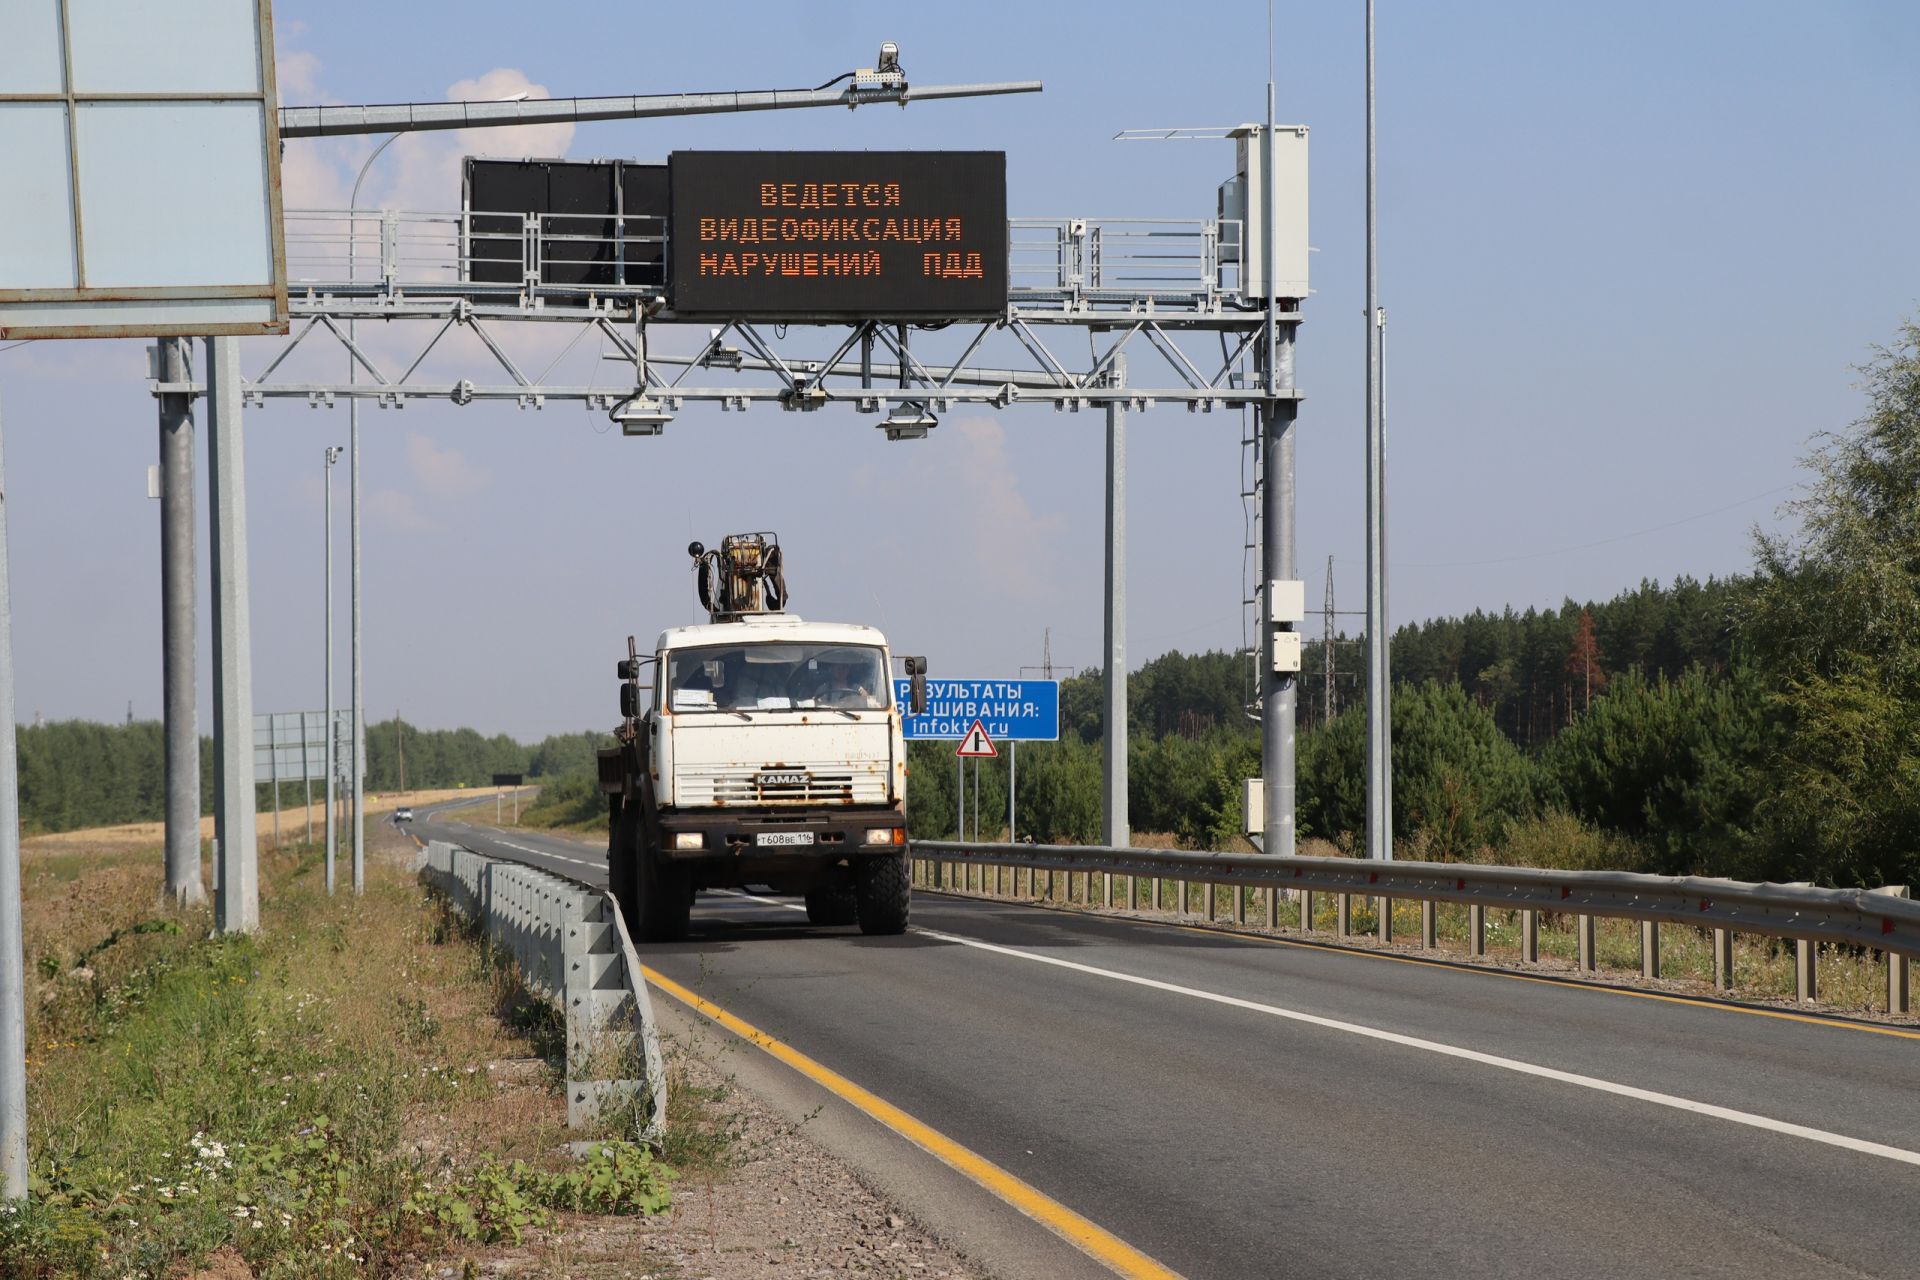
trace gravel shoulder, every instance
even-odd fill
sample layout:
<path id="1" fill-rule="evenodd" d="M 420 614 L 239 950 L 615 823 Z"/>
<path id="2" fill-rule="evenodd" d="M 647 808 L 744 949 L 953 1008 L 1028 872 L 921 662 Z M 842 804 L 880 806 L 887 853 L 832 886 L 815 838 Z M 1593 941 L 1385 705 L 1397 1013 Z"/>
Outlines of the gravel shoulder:
<path id="1" fill-rule="evenodd" d="M 675 1184 L 671 1211 L 651 1219 L 577 1217 L 519 1249 L 490 1251 L 431 1269 L 433 1276 L 567 1277 L 571 1280 L 763 1280 L 767 1277 L 865 1276 L 919 1280 L 986 1280 L 990 1276 L 914 1221 L 906 1210 L 813 1140 L 807 1118 L 789 1119 L 739 1083 L 726 1067 L 690 1050 L 690 1038 L 683 1033 L 667 1045 L 675 1086 L 700 1099 L 704 1123 L 730 1135 L 719 1168 L 692 1172 Z"/>

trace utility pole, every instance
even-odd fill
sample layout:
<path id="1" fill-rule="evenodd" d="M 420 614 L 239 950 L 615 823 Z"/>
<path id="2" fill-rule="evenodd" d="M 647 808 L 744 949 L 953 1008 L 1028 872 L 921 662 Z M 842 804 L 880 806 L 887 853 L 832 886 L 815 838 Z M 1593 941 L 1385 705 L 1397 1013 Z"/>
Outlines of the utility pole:
<path id="1" fill-rule="evenodd" d="M 1366 382 L 1367 639 L 1368 647 L 1367 713 L 1367 857 L 1389 861 L 1392 857 L 1392 822 L 1390 638 L 1387 609 L 1384 431 L 1382 411 L 1381 340 L 1385 316 L 1379 307 L 1377 257 L 1377 174 L 1376 169 L 1374 0 L 1366 0 L 1366 264 L 1365 268 Z"/>
<path id="2" fill-rule="evenodd" d="M 0 459 L 0 1195 L 12 1203 L 26 1199 L 28 1189 L 24 956 L 19 832 L 18 776 L 8 544 L 8 509 L 3 459 Z"/>
<path id="3" fill-rule="evenodd" d="M 257 811 L 253 757 L 249 603 L 242 419 L 243 399 L 238 337 L 214 337 L 206 340 L 211 504 L 213 508 L 212 598 L 214 610 L 213 651 L 216 774 L 215 833 L 219 851 L 216 861 L 216 930 L 222 934 L 252 932 L 258 928 Z"/>
<path id="4" fill-rule="evenodd" d="M 334 674 L 333 642 L 334 638 L 333 607 L 333 531 L 330 475 L 343 449 L 330 445 L 324 451 L 325 505 L 324 530 L 324 649 L 325 655 L 324 692 L 325 770 L 325 883 L 329 896 L 334 892 L 336 881 L 335 863 L 337 846 L 336 819 L 337 808 L 336 791 L 337 760 L 333 678 Z"/>
<path id="5" fill-rule="evenodd" d="M 1126 407 L 1118 400 L 1107 403 L 1105 606 L 1105 624 L 1103 806 L 1102 843 L 1110 848 L 1130 845 L 1128 801 L 1128 716 L 1126 642 Z M 1124 356 L 1115 356 L 1112 361 L 1113 386 L 1124 386 Z"/>
<path id="6" fill-rule="evenodd" d="M 1323 724 L 1330 723 L 1336 714 L 1335 699 L 1335 617 L 1334 556 L 1328 555 L 1323 613 Z"/>
<path id="7" fill-rule="evenodd" d="M 192 398 L 184 393 L 160 396 L 159 429 L 162 568 L 161 576 L 165 807 L 165 886 L 167 895 L 180 906 L 201 901 L 206 897 L 201 875 L 201 768 L 197 718 L 196 659 L 195 517 Z M 156 349 L 157 375 L 170 384 L 190 381 L 190 341 L 184 338 L 161 338 Z"/>
<path id="8" fill-rule="evenodd" d="M 402 720 L 400 712 L 396 708 L 395 727 L 396 751 L 398 767 L 399 791 L 404 795 L 407 790 L 404 755 L 404 743 L 402 729 Z"/>

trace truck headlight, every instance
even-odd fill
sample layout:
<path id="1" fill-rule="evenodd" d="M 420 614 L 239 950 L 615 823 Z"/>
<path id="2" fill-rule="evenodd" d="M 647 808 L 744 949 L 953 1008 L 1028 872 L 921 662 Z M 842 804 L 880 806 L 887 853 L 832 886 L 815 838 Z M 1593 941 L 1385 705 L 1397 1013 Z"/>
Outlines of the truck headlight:
<path id="1" fill-rule="evenodd" d="M 868 828 L 865 833 L 865 843 L 872 845 L 892 845 L 897 846 L 906 844 L 904 828 L 898 827 Z"/>
<path id="2" fill-rule="evenodd" d="M 699 850 L 705 847 L 704 833 L 696 832 L 679 832 L 674 834 L 673 841 L 673 847 L 677 850 Z"/>

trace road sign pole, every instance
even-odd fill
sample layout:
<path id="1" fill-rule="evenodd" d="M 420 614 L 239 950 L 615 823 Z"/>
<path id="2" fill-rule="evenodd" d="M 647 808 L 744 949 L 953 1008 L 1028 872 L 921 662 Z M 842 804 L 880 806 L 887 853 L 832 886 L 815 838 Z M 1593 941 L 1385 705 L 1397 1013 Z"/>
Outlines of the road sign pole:
<path id="1" fill-rule="evenodd" d="M 1130 841 L 1128 806 L 1126 624 L 1126 509 L 1125 407 L 1115 400 L 1107 406 L 1105 609 L 1103 812 L 1102 843 L 1110 847 L 1125 847 Z M 1113 359 L 1113 379 L 1116 386 L 1124 382 L 1124 356 Z"/>
<path id="2" fill-rule="evenodd" d="M 1009 809 L 1008 844 L 1016 843 L 1017 818 L 1017 741 L 1009 743 L 1008 759 L 1009 763 L 1009 782 L 1008 799 Z"/>
<path id="3" fill-rule="evenodd" d="M 24 949 L 19 835 L 18 776 L 8 545 L 8 508 L 3 461 L 0 457 L 0 1195 L 10 1202 L 26 1198 L 28 1173 L 25 1049 Z"/>
<path id="4" fill-rule="evenodd" d="M 278 775 L 278 751 L 276 719 L 270 715 L 268 720 L 269 736 L 269 772 L 273 794 L 273 846 L 276 852 L 281 848 L 280 782 Z"/>
<path id="5" fill-rule="evenodd" d="M 965 774 L 967 761 L 965 757 L 956 757 L 957 767 L 957 820 L 956 831 L 958 840 L 965 841 L 966 837 L 965 816 L 966 812 L 965 797 Z"/>
<path id="6" fill-rule="evenodd" d="M 197 717 L 195 542 L 192 399 L 184 393 L 160 396 L 159 442 L 162 564 L 161 568 L 165 807 L 165 887 L 170 899 L 183 905 L 204 900 L 200 855 L 200 754 Z M 185 383 L 190 379 L 188 338 L 164 338 L 158 344 L 159 375 L 168 383 Z"/>
<path id="7" fill-rule="evenodd" d="M 241 378 L 237 337 L 215 337 L 207 340 L 208 437 L 213 525 L 212 585 L 216 779 L 215 834 L 221 852 L 217 863 L 216 928 L 221 933 L 252 932 L 258 925 L 257 842 L 250 665 L 250 633 Z"/>

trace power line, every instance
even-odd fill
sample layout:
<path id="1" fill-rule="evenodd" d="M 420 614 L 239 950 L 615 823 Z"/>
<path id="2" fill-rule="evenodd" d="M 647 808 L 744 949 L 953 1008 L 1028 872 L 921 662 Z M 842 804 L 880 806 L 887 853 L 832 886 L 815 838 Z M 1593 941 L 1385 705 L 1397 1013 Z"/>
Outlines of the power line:
<path id="1" fill-rule="evenodd" d="M 28 345 L 37 340 L 33 339 L 26 339 L 4 345 L 0 345 L 0 352 L 11 350 L 17 347 Z"/>

